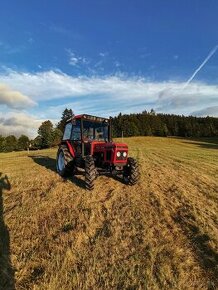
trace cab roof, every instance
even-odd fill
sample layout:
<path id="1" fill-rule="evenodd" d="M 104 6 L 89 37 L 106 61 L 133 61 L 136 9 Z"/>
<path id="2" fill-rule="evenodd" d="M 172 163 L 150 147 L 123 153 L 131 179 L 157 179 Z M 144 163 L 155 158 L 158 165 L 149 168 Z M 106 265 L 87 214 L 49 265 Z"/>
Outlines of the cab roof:
<path id="1" fill-rule="evenodd" d="M 66 123 L 70 122 L 74 120 L 81 120 L 81 119 L 90 121 L 99 122 L 104 122 L 104 121 L 108 122 L 110 120 L 107 118 L 99 117 L 91 115 L 85 114 L 80 114 L 82 115 L 77 115 L 67 120 Z"/>

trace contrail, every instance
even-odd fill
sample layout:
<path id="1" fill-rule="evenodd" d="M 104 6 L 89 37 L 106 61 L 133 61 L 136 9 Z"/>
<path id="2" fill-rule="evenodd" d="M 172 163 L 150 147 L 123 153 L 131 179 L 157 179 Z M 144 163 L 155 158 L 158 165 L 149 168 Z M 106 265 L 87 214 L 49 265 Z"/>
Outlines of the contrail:
<path id="1" fill-rule="evenodd" d="M 218 45 L 216 45 L 210 52 L 203 62 L 201 64 L 195 71 L 192 75 L 187 81 L 184 86 L 183 89 L 185 89 L 197 74 L 205 65 L 213 55 L 214 55 L 218 48 Z"/>

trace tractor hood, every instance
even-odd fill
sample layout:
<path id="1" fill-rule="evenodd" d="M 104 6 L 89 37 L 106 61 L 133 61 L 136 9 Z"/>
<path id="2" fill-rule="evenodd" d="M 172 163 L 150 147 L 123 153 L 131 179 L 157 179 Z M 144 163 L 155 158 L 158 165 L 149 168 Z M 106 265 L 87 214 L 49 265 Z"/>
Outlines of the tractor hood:
<path id="1" fill-rule="evenodd" d="M 119 149 L 128 150 L 128 148 L 127 144 L 123 143 L 107 142 L 108 143 L 104 142 L 92 141 L 94 142 L 91 142 L 94 152 L 96 149 L 97 151 L 113 149 Z"/>
<path id="2" fill-rule="evenodd" d="M 127 144 L 123 143 L 107 142 L 102 142 L 92 141 L 91 144 L 91 155 L 100 154 L 105 162 L 115 165 L 125 164 L 127 162 L 128 152 L 128 148 Z"/>

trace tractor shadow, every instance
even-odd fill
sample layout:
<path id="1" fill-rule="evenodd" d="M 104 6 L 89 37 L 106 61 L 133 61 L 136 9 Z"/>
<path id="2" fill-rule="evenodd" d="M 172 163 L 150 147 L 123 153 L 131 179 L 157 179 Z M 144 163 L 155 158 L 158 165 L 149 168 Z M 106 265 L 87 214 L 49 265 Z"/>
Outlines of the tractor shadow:
<path id="1" fill-rule="evenodd" d="M 38 155 L 31 155 L 28 157 L 32 158 L 33 161 L 39 165 L 44 167 L 58 174 L 56 170 L 56 161 L 55 159 L 48 156 Z M 79 176 L 84 176 L 84 173 L 82 172 L 77 172 L 76 174 L 70 177 L 64 178 L 63 179 L 64 181 L 69 180 L 77 186 L 83 189 L 86 189 L 85 182 L 84 180 L 78 177 Z M 115 180 L 121 183 L 126 185 L 126 184 L 121 176 L 114 176 L 110 174 L 100 174 L 100 176 L 102 175 Z"/>
<path id="2" fill-rule="evenodd" d="M 107 177 L 116 181 L 124 185 L 127 185 L 125 181 L 124 181 L 122 176 L 117 175 L 113 175 L 109 174 L 105 176 L 107 176 Z"/>
<path id="3" fill-rule="evenodd" d="M 10 254 L 10 237 L 8 228 L 4 221 L 4 217 L 3 198 L 3 191 L 6 190 L 10 190 L 11 186 L 9 181 L 7 175 L 3 176 L 3 175 L 0 171 L 0 289 L 9 290 L 13 290 L 15 289 L 15 285 L 14 270 L 11 263 Z"/>
<path id="4" fill-rule="evenodd" d="M 56 170 L 56 161 L 55 159 L 48 156 L 36 155 L 32 155 L 34 156 L 29 156 L 33 161 L 39 165 L 48 169 L 58 174 Z M 65 180 L 69 180 L 77 186 L 84 189 L 86 188 L 85 185 L 85 181 L 77 176 L 83 176 L 83 174 L 81 173 L 77 173 L 77 174 L 71 177 L 65 178 L 62 179 Z"/>

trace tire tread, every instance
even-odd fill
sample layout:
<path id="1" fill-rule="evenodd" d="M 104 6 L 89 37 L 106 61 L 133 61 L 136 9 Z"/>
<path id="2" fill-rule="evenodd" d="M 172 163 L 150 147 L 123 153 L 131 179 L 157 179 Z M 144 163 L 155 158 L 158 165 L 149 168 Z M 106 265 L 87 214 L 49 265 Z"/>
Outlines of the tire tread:
<path id="1" fill-rule="evenodd" d="M 85 181 L 86 189 L 91 190 L 94 188 L 94 181 L 96 177 L 96 170 L 94 160 L 92 156 L 90 155 L 86 157 L 85 162 Z"/>
<path id="2" fill-rule="evenodd" d="M 60 175 L 64 177 L 68 177 L 69 176 L 73 173 L 74 167 L 73 160 L 74 162 L 74 160 L 68 149 L 69 148 L 65 145 L 61 145 L 58 150 L 57 157 L 57 161 L 58 159 L 58 158 L 60 151 L 63 151 L 64 155 L 65 163 L 65 167 L 63 172 L 61 173 L 59 172 Z"/>

